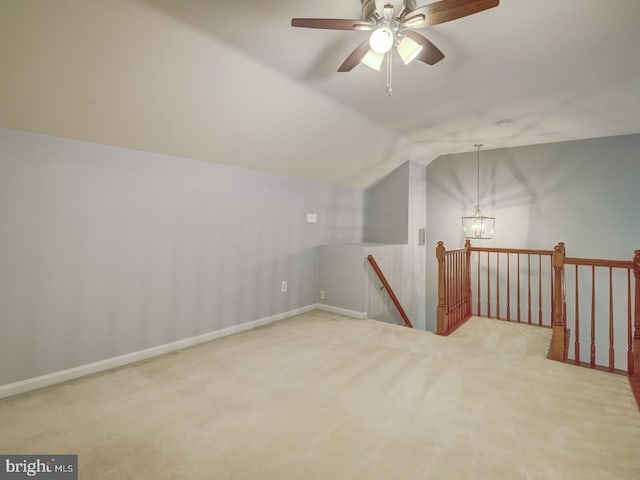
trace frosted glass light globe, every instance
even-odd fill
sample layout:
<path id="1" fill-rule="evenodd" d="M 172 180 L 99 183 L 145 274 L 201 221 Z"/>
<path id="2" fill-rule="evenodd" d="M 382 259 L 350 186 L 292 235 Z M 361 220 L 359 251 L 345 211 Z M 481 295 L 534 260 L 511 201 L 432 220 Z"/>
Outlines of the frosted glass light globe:
<path id="1" fill-rule="evenodd" d="M 387 26 L 383 26 L 373 31 L 371 35 L 369 40 L 371 48 L 375 53 L 384 54 L 390 51 L 392 47 L 394 42 L 393 33 Z"/>

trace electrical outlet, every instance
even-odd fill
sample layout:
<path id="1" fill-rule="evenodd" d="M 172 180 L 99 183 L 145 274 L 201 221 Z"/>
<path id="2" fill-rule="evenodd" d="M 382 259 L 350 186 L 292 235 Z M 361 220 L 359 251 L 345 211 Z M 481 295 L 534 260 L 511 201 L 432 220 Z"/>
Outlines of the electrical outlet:
<path id="1" fill-rule="evenodd" d="M 281 291 L 283 292 L 287 292 L 288 284 L 287 286 L 287 281 L 282 281 L 281 284 Z"/>
<path id="2" fill-rule="evenodd" d="M 325 298 L 325 292 L 326 291 L 322 290 L 320 292 L 320 298 L 321 300 L 325 300 L 326 296 Z"/>

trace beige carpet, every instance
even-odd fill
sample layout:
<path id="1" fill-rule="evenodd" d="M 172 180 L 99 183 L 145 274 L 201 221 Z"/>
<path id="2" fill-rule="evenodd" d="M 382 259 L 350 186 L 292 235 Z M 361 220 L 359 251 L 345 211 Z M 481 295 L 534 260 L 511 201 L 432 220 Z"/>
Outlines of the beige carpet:
<path id="1" fill-rule="evenodd" d="M 640 417 L 626 378 L 545 360 L 551 331 L 545 329 L 475 318 L 448 338 L 370 320 L 355 320 L 320 312 L 315 312 L 138 364 L 0 401 L 0 453 L 78 453 L 80 479 L 422 479 L 640 479 Z"/>

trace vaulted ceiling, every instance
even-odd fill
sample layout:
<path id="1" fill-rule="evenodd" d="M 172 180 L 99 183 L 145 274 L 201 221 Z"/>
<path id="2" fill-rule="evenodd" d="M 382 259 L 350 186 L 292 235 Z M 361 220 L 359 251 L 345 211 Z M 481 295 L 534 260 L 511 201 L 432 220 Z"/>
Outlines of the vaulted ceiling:
<path id="1" fill-rule="evenodd" d="M 636 25 L 640 15 L 639 0 L 502 0 L 499 7 L 420 31 L 445 53 L 445 59 L 432 67 L 418 62 L 405 66 L 395 62 L 392 98 L 385 94 L 385 75 L 360 65 L 348 74 L 335 72 L 344 59 L 369 34 L 362 32 L 297 29 L 290 26 L 291 17 L 360 18 L 360 0 L 249 0 L 226 2 L 215 0 L 3 0 L 0 18 L 0 126 L 238 166 L 359 187 L 368 185 L 407 159 L 427 163 L 441 154 L 468 151 L 479 141 L 492 148 L 640 132 L 640 30 Z M 496 125 L 504 117 L 513 120 L 507 128 Z"/>

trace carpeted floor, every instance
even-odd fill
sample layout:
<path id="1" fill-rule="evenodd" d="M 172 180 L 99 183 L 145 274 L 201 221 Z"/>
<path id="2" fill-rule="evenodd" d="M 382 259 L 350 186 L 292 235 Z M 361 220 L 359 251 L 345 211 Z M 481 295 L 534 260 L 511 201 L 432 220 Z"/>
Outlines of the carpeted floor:
<path id="1" fill-rule="evenodd" d="M 281 479 L 640 479 L 640 416 L 626 378 L 546 360 L 550 330 L 475 317 L 448 338 L 375 321 L 350 319 L 322 312 L 314 312 L 162 357 L 0 401 L 0 453 L 60 453 L 79 454 L 79 479 Z"/>

